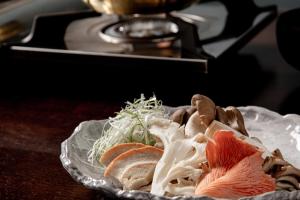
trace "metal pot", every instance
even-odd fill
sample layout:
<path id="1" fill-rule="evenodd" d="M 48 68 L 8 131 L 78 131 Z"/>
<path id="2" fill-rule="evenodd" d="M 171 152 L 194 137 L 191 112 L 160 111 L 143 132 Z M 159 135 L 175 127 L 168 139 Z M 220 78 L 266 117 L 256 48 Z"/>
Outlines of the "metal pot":
<path id="1" fill-rule="evenodd" d="M 133 14 L 152 14 L 168 12 L 175 10 L 179 10 L 184 8 L 187 7 L 193 3 L 197 1 L 198 0 L 82 0 L 96 11 L 101 13 L 112 14 L 122 15 Z"/>

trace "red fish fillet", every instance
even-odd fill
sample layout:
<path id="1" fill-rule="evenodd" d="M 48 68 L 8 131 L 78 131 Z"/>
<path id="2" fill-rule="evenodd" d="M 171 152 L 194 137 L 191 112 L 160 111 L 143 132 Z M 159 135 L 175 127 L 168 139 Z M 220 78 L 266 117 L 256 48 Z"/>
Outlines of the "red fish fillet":
<path id="1" fill-rule="evenodd" d="M 214 141 L 209 141 L 206 148 L 206 154 L 211 171 L 201 180 L 196 189 L 195 194 L 209 196 L 219 198 L 227 198 L 234 199 L 246 196 L 252 196 L 275 190 L 275 180 L 270 176 L 264 173 L 262 166 L 263 160 L 260 153 L 257 148 L 235 137 L 233 133 L 229 131 L 217 131 L 214 136 Z"/>

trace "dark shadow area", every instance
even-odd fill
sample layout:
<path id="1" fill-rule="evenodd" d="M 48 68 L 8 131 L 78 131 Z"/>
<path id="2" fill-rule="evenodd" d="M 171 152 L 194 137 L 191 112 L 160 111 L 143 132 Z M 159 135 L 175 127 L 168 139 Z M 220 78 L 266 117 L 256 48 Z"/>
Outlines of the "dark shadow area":
<path id="1" fill-rule="evenodd" d="M 284 13 L 279 16 L 277 23 L 276 32 L 278 48 L 279 48 L 281 54 L 287 63 L 288 63 L 293 66 L 297 69 L 300 70 L 300 62 L 299 58 L 300 54 L 299 48 L 300 44 L 300 36 L 299 38 L 300 32 L 300 8 L 299 8 Z"/>
<path id="2" fill-rule="evenodd" d="M 299 104 L 300 100 L 300 87 L 298 87 L 287 96 L 283 101 L 280 106 L 279 111 L 279 112 L 284 114 L 289 113 L 296 114 L 300 114 L 300 108 Z"/>
<path id="3" fill-rule="evenodd" d="M 181 39 L 188 42 L 181 46 L 183 57 L 192 59 L 171 59 L 159 57 L 154 58 L 146 57 L 132 57 L 125 54 L 95 54 L 88 52 L 66 50 L 64 38 L 67 26 L 73 21 L 98 16 L 95 12 L 88 11 L 65 13 L 41 16 L 36 19 L 30 36 L 25 42 L 17 44 L 9 43 L 0 47 L 0 53 L 2 60 L 0 71 L 2 76 L 0 83 L 1 96 L 5 98 L 10 97 L 14 99 L 31 98 L 43 98 L 54 97 L 77 100 L 83 99 L 100 100 L 115 102 L 122 102 L 138 98 L 142 92 L 147 96 L 155 95 L 167 105 L 178 105 L 189 104 L 191 96 L 197 92 L 209 96 L 220 105 L 247 105 L 254 102 L 256 98 L 264 89 L 272 75 L 264 72 L 254 56 L 248 55 L 239 55 L 235 53 L 276 17 L 276 7 L 267 7 L 263 9 L 257 7 L 252 0 L 247 0 L 242 3 L 237 0 L 231 1 L 223 0 L 224 6 L 229 13 L 225 24 L 222 19 L 217 23 L 208 21 L 212 27 L 208 31 L 222 25 L 226 26 L 221 35 L 217 35 L 217 44 L 209 53 L 207 47 L 204 52 L 199 41 L 198 28 L 194 23 L 188 23 L 181 19 L 176 23 L 182 25 Z M 206 14 L 214 16 L 213 20 L 222 17 L 220 8 L 213 4 L 209 6 L 214 12 Z M 264 17 L 257 15 L 265 9 L 266 12 Z M 204 74 L 206 63 L 208 61 L 208 73 Z M 220 41 L 223 45 L 218 45 Z"/>
<path id="4" fill-rule="evenodd" d="M 155 95 L 167 105 L 178 105 L 189 104 L 191 96 L 196 93 L 206 94 L 210 97 L 219 105 L 225 106 L 230 105 L 244 105 L 253 104 L 255 100 L 264 90 L 269 81 L 273 78 L 272 74 L 264 72 L 261 68 L 255 57 L 251 55 L 235 55 L 235 56 L 213 62 L 211 69 L 207 74 L 187 69 L 180 69 L 175 66 L 157 66 L 153 69 L 147 63 L 143 63 L 138 67 L 128 68 L 126 67 L 121 70 L 104 70 L 100 66 L 85 64 L 69 65 L 65 62 L 64 65 L 53 60 L 40 61 L 34 60 L 23 65 L 24 59 L 16 59 L 7 62 L 6 66 L 11 66 L 5 70 L 2 69 L 2 77 L 0 81 L 1 98 L 45 98 L 54 97 L 77 100 L 101 100 L 115 102 L 122 102 L 138 98 L 142 92 L 147 96 Z"/>

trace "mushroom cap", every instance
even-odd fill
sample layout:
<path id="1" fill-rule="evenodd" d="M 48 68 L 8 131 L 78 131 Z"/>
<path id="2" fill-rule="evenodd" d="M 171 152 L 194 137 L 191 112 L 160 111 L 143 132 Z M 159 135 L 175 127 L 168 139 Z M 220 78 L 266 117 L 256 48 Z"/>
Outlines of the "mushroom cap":
<path id="1" fill-rule="evenodd" d="M 256 140 L 248 137 L 242 134 L 238 131 L 218 121 L 215 120 L 211 122 L 211 124 L 207 128 L 205 132 L 205 136 L 206 136 L 209 138 L 213 138 L 215 133 L 216 133 L 219 131 L 230 131 L 237 137 L 241 139 L 245 142 L 247 142 L 247 143 L 257 147 L 258 148 L 263 152 L 262 157 L 264 158 L 271 155 L 271 154 L 263 144 Z"/>
<path id="2" fill-rule="evenodd" d="M 114 160 L 116 157 L 125 152 L 132 149 L 136 149 L 138 148 L 145 147 L 145 145 L 141 143 L 121 143 L 123 144 L 118 144 L 107 150 L 101 157 L 99 161 L 101 161 L 99 162 L 105 166 L 108 166 L 112 160 Z"/>
<path id="3" fill-rule="evenodd" d="M 217 120 L 224 124 L 228 125 L 228 118 L 226 113 L 223 108 L 219 107 L 221 106 L 216 106 L 216 120 Z"/>
<path id="4" fill-rule="evenodd" d="M 209 98 L 203 95 L 197 94 L 193 96 L 191 100 L 191 105 L 197 108 L 198 113 L 202 121 L 208 126 L 213 119 L 214 121 L 216 114 L 216 107 L 214 102 Z"/>
<path id="5" fill-rule="evenodd" d="M 248 136 L 248 134 L 245 128 L 244 121 L 244 119 L 241 113 L 236 107 L 230 106 L 228 107 L 226 107 L 225 110 L 228 120 L 228 122 L 229 126 L 236 130 L 237 130 L 246 136 Z"/>
<path id="6" fill-rule="evenodd" d="M 212 121 L 210 125 L 207 128 L 205 132 L 205 135 L 210 138 L 213 138 L 214 135 L 217 131 L 224 130 L 232 131 L 234 134 L 236 136 L 240 138 L 243 136 L 243 135 L 236 130 L 227 125 L 224 124 L 219 121 L 213 120 L 215 121 Z"/>
<path id="7" fill-rule="evenodd" d="M 187 108 L 180 108 L 175 111 L 170 117 L 171 120 L 175 122 L 176 122 L 181 125 L 186 124 L 189 119 L 193 113 L 194 113 L 198 110 L 196 109 L 198 108 L 191 106 Z"/>
<path id="8" fill-rule="evenodd" d="M 266 192 L 270 192 L 275 190 L 275 180 L 270 176 L 265 174 L 261 167 L 262 159 L 259 151 L 258 152 L 244 158 L 230 169 L 224 173 L 219 173 L 223 170 L 220 168 L 213 168 L 209 174 L 205 176 L 205 179 L 201 181 L 196 190 L 196 195 L 204 195 L 216 198 L 227 199 L 238 199 L 242 197 L 259 195 Z M 204 184 L 200 183 L 204 182 Z"/>
<path id="9" fill-rule="evenodd" d="M 178 124 L 182 125 L 187 117 L 187 113 L 188 114 L 185 108 L 181 108 L 177 110 L 170 116 L 170 118 L 171 120 L 178 123 Z"/>

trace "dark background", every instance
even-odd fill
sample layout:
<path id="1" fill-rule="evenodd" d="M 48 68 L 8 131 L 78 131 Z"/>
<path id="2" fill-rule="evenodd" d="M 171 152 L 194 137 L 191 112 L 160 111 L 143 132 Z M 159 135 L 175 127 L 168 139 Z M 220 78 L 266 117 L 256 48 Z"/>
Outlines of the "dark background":
<path id="1" fill-rule="evenodd" d="M 130 70 L 107 72 L 103 70 L 103 66 L 91 66 L 84 63 L 79 63 L 75 66 L 62 63 L 54 63 L 26 62 L 26 55 L 24 62 L 15 63 L 14 61 L 4 62 L 6 56 L 2 54 L 1 72 L 2 76 L 0 87 L 1 91 L 0 98 L 8 101 L 12 100 L 21 101 L 33 98 L 42 99 L 54 98 L 70 100 L 107 101 L 121 105 L 126 101 L 139 97 L 141 92 L 150 97 L 153 93 L 167 105 L 175 106 L 189 103 L 190 97 L 195 93 L 200 93 L 210 96 L 218 105 L 225 106 L 229 105 L 240 106 L 253 105 L 266 107 L 282 114 L 293 113 L 300 113 L 297 102 L 299 102 L 300 72 L 285 62 L 278 49 L 276 38 L 276 20 L 259 34 L 239 52 L 216 63 L 209 73 L 205 75 L 184 70 L 144 70 L 143 66 L 135 71 Z M 257 1 L 258 5 L 278 4 L 279 14 L 300 6 L 299 1 Z M 80 0 L 69 9 L 65 7 L 59 9 L 66 10 L 80 9 Z"/>

